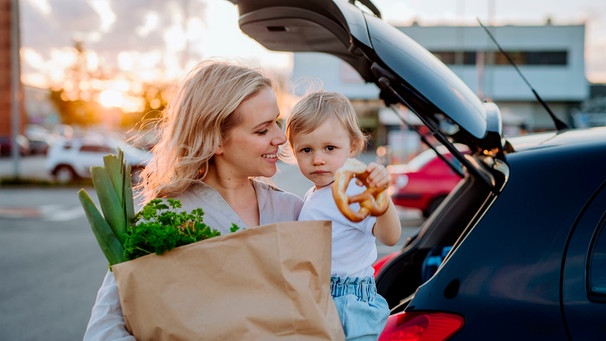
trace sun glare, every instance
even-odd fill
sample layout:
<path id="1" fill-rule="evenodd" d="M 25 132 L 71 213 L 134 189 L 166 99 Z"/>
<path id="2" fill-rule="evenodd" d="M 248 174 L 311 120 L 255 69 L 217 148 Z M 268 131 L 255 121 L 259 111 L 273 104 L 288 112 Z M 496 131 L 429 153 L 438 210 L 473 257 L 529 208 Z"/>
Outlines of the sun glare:
<path id="1" fill-rule="evenodd" d="M 124 94 L 120 91 L 111 89 L 109 90 L 105 90 L 100 93 L 98 97 L 98 102 L 103 106 L 108 108 L 117 107 L 122 107 L 125 102 Z"/>
<path id="2" fill-rule="evenodd" d="M 142 98 L 129 95 L 126 89 L 119 89 L 115 88 L 101 91 L 97 97 L 97 102 L 104 107 L 109 108 L 116 108 L 120 110 L 125 113 L 139 112 L 144 109 L 145 104 Z M 117 87 L 120 87 L 119 83 Z"/>

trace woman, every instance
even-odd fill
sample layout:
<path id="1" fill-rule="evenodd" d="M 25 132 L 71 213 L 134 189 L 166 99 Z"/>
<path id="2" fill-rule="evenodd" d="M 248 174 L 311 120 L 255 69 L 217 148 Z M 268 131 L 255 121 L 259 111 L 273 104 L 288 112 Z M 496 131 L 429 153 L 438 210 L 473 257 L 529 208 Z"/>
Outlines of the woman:
<path id="1" fill-rule="evenodd" d="M 142 173 L 143 180 L 139 189 L 144 203 L 154 198 L 175 198 L 181 201 L 183 210 L 190 211 L 195 208 L 203 208 L 205 223 L 227 235 L 232 222 L 242 228 L 253 227 L 277 222 L 297 220 L 303 201 L 294 194 L 283 192 L 266 183 L 252 178 L 257 177 L 270 177 L 275 174 L 279 146 L 287 141 L 278 123 L 279 110 L 271 81 L 256 70 L 221 61 L 209 60 L 199 64 L 191 71 L 180 88 L 172 105 L 168 107 L 163 118 L 159 143 L 153 149 L 153 160 Z M 108 272 L 99 291 L 84 338 L 86 340 L 134 340 L 125 327 L 115 280 L 112 273 Z"/>

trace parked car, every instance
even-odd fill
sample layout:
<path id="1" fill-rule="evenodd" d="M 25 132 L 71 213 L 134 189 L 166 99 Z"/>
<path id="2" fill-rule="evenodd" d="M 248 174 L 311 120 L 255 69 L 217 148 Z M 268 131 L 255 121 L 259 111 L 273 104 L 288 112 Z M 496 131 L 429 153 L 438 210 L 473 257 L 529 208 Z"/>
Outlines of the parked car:
<path id="1" fill-rule="evenodd" d="M 389 188 L 389 193 L 394 204 L 405 208 L 420 210 L 425 218 L 431 214 L 464 176 L 464 171 L 461 165 L 446 148 L 438 148 L 438 153 L 433 149 L 428 149 L 422 152 L 405 164 L 394 164 L 387 167 L 391 176 L 391 184 Z M 463 145 L 459 149 L 463 151 L 468 149 Z"/>
<path id="2" fill-rule="evenodd" d="M 30 154 L 33 155 L 46 155 L 48 151 L 50 145 L 48 140 L 44 139 L 32 138 L 28 138 L 28 140 L 30 148 Z"/>
<path id="3" fill-rule="evenodd" d="M 501 112 L 496 104 L 482 101 L 446 66 L 412 39 L 381 19 L 379 11 L 370 1 L 318 0 L 283 1 L 277 0 L 231 0 L 238 8 L 240 29 L 270 50 L 300 52 L 323 52 L 339 57 L 353 67 L 365 81 L 376 84 L 386 105 L 404 105 L 419 117 L 438 142 L 448 150 L 464 169 L 464 177 L 396 255 L 377 270 L 376 280 L 378 292 L 386 298 L 393 311 L 379 340 L 603 340 L 606 330 L 603 318 L 606 314 L 606 146 L 606 127 L 581 130 L 572 129 L 546 109 L 554 124 L 554 131 L 513 138 L 504 137 Z M 467 155 L 457 150 L 455 143 L 465 144 L 471 150 Z"/>
<path id="4" fill-rule="evenodd" d="M 79 179 L 91 178 L 90 169 L 91 166 L 99 166 L 103 165 L 103 156 L 110 154 L 115 154 L 118 147 L 123 151 L 126 162 L 130 164 L 134 182 L 138 181 L 138 175 L 145 166 L 149 160 L 150 156 L 149 152 L 131 145 L 124 141 L 115 138 L 107 137 L 85 138 L 62 139 L 51 145 L 47 155 L 46 166 L 49 173 L 54 177 L 57 182 L 64 183 Z"/>
<path id="5" fill-rule="evenodd" d="M 12 151 L 13 141 L 11 135 L 5 136 L 0 136 L 0 157 L 8 157 L 12 155 Z M 30 154 L 30 147 L 28 139 L 23 135 L 19 134 L 16 138 L 17 143 L 20 156 L 26 156 Z"/>
<path id="6" fill-rule="evenodd" d="M 50 145 L 54 139 L 53 135 L 45 128 L 41 126 L 31 124 L 26 126 L 25 133 L 25 137 L 27 138 L 29 145 L 29 150 L 31 155 L 46 155 L 47 152 Z"/>

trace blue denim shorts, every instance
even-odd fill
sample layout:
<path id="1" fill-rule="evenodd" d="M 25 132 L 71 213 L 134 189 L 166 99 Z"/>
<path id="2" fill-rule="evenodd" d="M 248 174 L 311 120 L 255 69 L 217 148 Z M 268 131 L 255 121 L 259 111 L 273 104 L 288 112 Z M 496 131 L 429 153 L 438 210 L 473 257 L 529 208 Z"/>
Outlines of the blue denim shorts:
<path id="1" fill-rule="evenodd" d="M 377 340 L 385 325 L 390 312 L 387 301 L 381 296 L 377 294 L 376 285 L 373 277 L 356 278 L 357 277 L 331 277 L 331 294 L 335 303 L 347 341 Z"/>

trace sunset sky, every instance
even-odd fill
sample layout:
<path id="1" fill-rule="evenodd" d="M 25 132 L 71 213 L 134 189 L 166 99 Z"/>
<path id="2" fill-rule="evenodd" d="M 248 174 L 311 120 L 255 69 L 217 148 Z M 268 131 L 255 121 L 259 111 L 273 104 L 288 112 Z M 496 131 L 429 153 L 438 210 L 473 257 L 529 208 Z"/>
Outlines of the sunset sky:
<path id="1" fill-rule="evenodd" d="M 180 78 L 192 64 L 206 57 L 219 56 L 240 59 L 281 72 L 289 72 L 291 65 L 291 54 L 268 51 L 240 32 L 237 23 L 237 8 L 226 0 L 20 0 L 22 47 L 22 78 L 26 84 L 41 86 L 56 84 L 64 79 L 65 69 L 74 65 L 73 41 L 80 41 L 87 52 L 88 68 L 100 67 L 108 71 L 118 70 L 130 77 L 145 80 Z M 590 82 L 606 83 L 606 1 L 599 0 L 395 0 L 375 0 L 385 19 L 392 24 L 409 25 L 415 20 L 422 25 L 447 24 L 477 25 L 477 18 L 485 24 L 518 24 L 541 25 L 550 17 L 554 24 L 586 24 L 586 73 Z"/>

